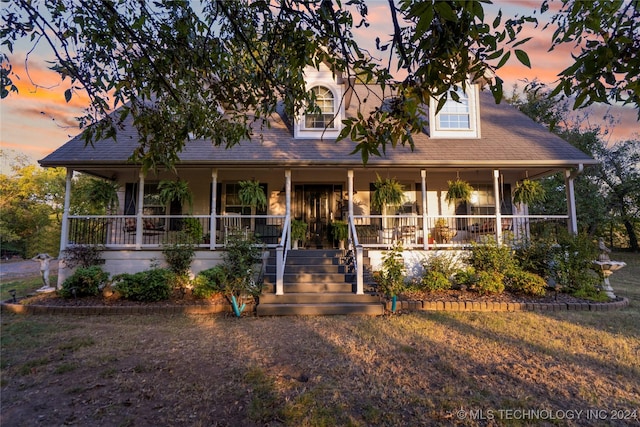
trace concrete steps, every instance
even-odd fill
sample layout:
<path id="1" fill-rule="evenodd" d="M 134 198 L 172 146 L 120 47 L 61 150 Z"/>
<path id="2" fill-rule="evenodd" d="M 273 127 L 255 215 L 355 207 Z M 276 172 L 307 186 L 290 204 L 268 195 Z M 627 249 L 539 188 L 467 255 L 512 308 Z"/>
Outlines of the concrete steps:
<path id="1" fill-rule="evenodd" d="M 295 250 L 289 252 L 285 268 L 284 283 L 284 295 L 275 295 L 275 256 L 273 255 L 268 259 L 263 291 L 256 313 L 261 316 L 294 315 L 380 315 L 384 313 L 384 306 L 375 295 L 356 295 L 353 281 L 353 275 L 344 264 L 344 252 L 337 250 Z"/>

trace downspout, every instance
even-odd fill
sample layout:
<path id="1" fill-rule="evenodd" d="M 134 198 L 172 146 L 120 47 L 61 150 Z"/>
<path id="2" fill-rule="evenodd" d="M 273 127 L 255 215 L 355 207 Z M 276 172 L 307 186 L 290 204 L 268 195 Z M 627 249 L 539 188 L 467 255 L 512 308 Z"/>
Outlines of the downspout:
<path id="1" fill-rule="evenodd" d="M 67 168 L 66 173 L 65 192 L 61 230 L 61 234 L 59 256 L 59 270 L 60 272 L 64 271 L 64 258 L 63 254 L 67 247 L 68 242 L 69 224 L 70 198 L 71 198 L 71 188 L 73 173 L 73 169 Z M 58 274 L 57 289 L 61 289 L 63 282 L 66 278 L 64 274 Z"/>
<path id="2" fill-rule="evenodd" d="M 578 168 L 574 170 L 569 169 L 565 170 L 565 180 L 567 203 L 567 209 L 569 218 L 568 225 L 568 230 L 571 234 L 576 235 L 578 234 L 576 205 L 575 202 L 575 195 L 574 180 L 584 171 L 584 164 L 578 164 Z"/>

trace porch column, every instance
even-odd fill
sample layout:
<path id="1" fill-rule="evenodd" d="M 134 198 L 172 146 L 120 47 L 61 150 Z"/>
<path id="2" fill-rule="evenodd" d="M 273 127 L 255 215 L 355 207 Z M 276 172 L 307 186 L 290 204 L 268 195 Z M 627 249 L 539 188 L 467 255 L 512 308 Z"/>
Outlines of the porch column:
<path id="1" fill-rule="evenodd" d="M 136 224 L 136 239 L 135 246 L 136 250 L 140 250 L 142 245 L 143 231 L 143 221 L 142 216 L 143 214 L 144 192 L 145 174 L 142 170 L 139 172 L 138 193 L 138 204 Z"/>
<path id="2" fill-rule="evenodd" d="M 363 249 L 362 245 L 355 246 L 355 244 L 353 244 L 356 270 L 356 294 L 360 295 L 364 295 L 363 265 Z M 354 213 L 353 197 L 354 193 L 354 171 L 350 169 L 347 171 L 348 211 L 348 217 L 347 221 L 349 229 L 349 233 L 353 235 L 351 224 L 353 224 L 355 230 L 355 222 L 353 217 Z M 354 236 L 351 236 L 352 243 L 355 242 Z"/>
<path id="3" fill-rule="evenodd" d="M 422 207 L 422 215 L 423 225 L 422 229 L 423 239 L 423 249 L 426 250 L 428 249 L 428 234 L 427 211 L 427 198 L 426 177 L 427 173 L 425 169 L 420 171 L 421 179 L 421 185 Z"/>
<path id="4" fill-rule="evenodd" d="M 351 220 L 353 217 L 354 212 L 353 205 L 354 183 L 354 171 L 352 170 L 348 170 L 347 172 L 348 182 L 347 181 L 348 187 L 348 216 Z"/>
<path id="5" fill-rule="evenodd" d="M 291 213 L 291 179 L 292 173 L 290 169 L 286 169 L 285 172 L 285 202 L 286 210 L 285 215 L 290 219 L 289 223 L 288 238 L 286 243 L 286 247 L 287 251 L 291 249 L 291 222 L 293 219 Z"/>
<path id="6" fill-rule="evenodd" d="M 71 185 L 73 174 L 73 170 L 67 167 L 66 173 L 65 192 L 63 212 L 61 228 L 60 251 L 60 255 L 66 249 L 68 242 L 68 230 L 69 228 L 68 219 L 70 207 L 70 201 Z"/>
<path id="7" fill-rule="evenodd" d="M 495 227 L 495 232 L 497 244 L 500 245 L 502 244 L 502 228 L 501 213 L 500 206 L 501 208 L 500 191 L 500 184 L 499 182 L 500 174 L 499 170 L 493 170 L 494 191 L 495 215 L 496 222 Z"/>
<path id="8" fill-rule="evenodd" d="M 217 202 L 217 185 L 218 169 L 212 169 L 211 179 L 212 179 L 211 201 L 210 232 L 210 245 L 209 250 L 215 250 L 216 241 L 217 233 L 217 214 L 216 210 Z"/>
<path id="9" fill-rule="evenodd" d="M 565 186 L 567 203 L 568 221 L 568 230 L 572 235 L 577 235 L 578 231 L 577 222 L 577 216 L 575 200 L 574 180 L 583 170 L 583 165 L 580 164 L 577 170 L 573 171 L 570 169 L 565 169 Z"/>
<path id="10" fill-rule="evenodd" d="M 69 219 L 68 218 L 70 209 L 71 187 L 73 173 L 73 169 L 67 167 L 66 173 L 65 192 L 61 230 L 61 234 L 59 256 L 59 271 L 63 271 L 64 257 L 63 255 L 68 243 L 69 223 L 68 225 Z M 59 274 L 56 288 L 60 290 L 65 277 L 63 274 Z"/>

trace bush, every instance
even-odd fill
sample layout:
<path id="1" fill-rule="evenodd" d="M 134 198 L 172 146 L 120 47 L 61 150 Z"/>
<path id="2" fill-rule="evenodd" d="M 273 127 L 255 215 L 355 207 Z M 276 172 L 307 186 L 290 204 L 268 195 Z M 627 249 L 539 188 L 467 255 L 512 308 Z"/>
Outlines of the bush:
<path id="1" fill-rule="evenodd" d="M 405 286 L 404 282 L 405 276 L 405 270 L 404 261 L 402 255 L 403 248 L 399 241 L 394 247 L 383 256 L 381 270 L 374 273 L 374 279 L 377 283 L 379 292 L 390 297 L 397 296 L 404 290 Z"/>
<path id="2" fill-rule="evenodd" d="M 504 274 L 516 268 L 517 264 L 514 258 L 514 253 L 513 249 L 506 245 L 498 245 L 494 238 L 489 238 L 484 242 L 473 245 L 469 262 L 478 272 L 486 271 L 487 272 L 495 272 Z"/>
<path id="3" fill-rule="evenodd" d="M 198 298 L 206 299 L 217 293 L 220 293 L 224 291 L 228 277 L 226 268 L 222 265 L 219 265 L 200 272 L 194 280 L 193 295 Z"/>
<path id="4" fill-rule="evenodd" d="M 460 287 L 464 286 L 468 288 L 474 288 L 477 280 L 477 276 L 474 268 L 470 266 L 465 269 L 457 271 L 454 275 L 454 282 L 456 286 Z"/>
<path id="5" fill-rule="evenodd" d="M 65 298 L 89 296 L 95 296 L 99 294 L 100 290 L 107 282 L 109 278 L 109 274 L 97 266 L 93 266 L 89 267 L 79 267 L 74 273 L 74 274 L 65 280 L 60 291 L 60 295 Z"/>
<path id="6" fill-rule="evenodd" d="M 230 236 L 226 246 L 226 251 L 223 256 L 224 266 L 226 271 L 227 277 L 224 288 L 224 292 L 229 298 L 233 295 L 237 297 L 244 295 L 250 295 L 257 299 L 262 291 L 262 283 L 255 279 L 258 274 L 257 267 L 262 267 L 262 254 L 263 250 L 254 237 L 245 238 L 242 236 Z"/>
<path id="7" fill-rule="evenodd" d="M 593 261 L 597 259 L 598 253 L 596 244 L 587 235 L 572 235 L 567 232 L 558 236 L 558 244 L 553 247 L 551 252 L 552 256 L 552 268 L 550 273 L 555 280 L 560 289 L 564 292 L 572 293 L 586 286 L 595 288 L 598 284 L 598 280 L 592 273 Z"/>
<path id="8" fill-rule="evenodd" d="M 179 233 L 179 236 L 178 243 L 167 244 L 163 246 L 162 252 L 169 266 L 170 270 L 179 276 L 184 276 L 188 275 L 192 262 L 195 256 L 195 249 L 193 244 L 189 242 L 190 236 L 183 233 Z"/>
<path id="9" fill-rule="evenodd" d="M 477 276 L 475 285 L 475 289 L 481 294 L 495 293 L 499 294 L 503 292 L 505 288 L 503 280 L 504 280 L 504 276 L 498 272 L 481 271 L 477 273 Z"/>
<path id="10" fill-rule="evenodd" d="M 420 281 L 420 289 L 428 291 L 449 290 L 452 286 L 451 282 L 446 275 L 439 271 L 427 270 L 423 275 Z"/>
<path id="11" fill-rule="evenodd" d="M 458 269 L 453 255 L 446 252 L 434 252 L 430 257 L 426 259 L 422 262 L 422 266 L 425 271 L 433 271 L 442 273 L 445 277 L 449 278 L 452 277 L 457 270 Z"/>
<path id="12" fill-rule="evenodd" d="M 534 273 L 544 278 L 549 276 L 549 270 L 553 258 L 552 256 L 553 252 L 551 248 L 555 245 L 550 240 L 543 239 L 539 240 L 526 240 L 519 246 L 515 250 L 515 257 L 522 270 Z"/>
<path id="13" fill-rule="evenodd" d="M 123 298 L 134 301 L 151 302 L 165 300 L 170 297 L 172 289 L 172 283 L 175 277 L 174 273 L 168 269 L 157 268 L 133 274 L 121 274 L 113 278 L 116 283 L 115 288 L 121 294 Z"/>
<path id="14" fill-rule="evenodd" d="M 85 268 L 97 265 L 104 264 L 104 259 L 102 257 L 103 248 L 98 245 L 75 245 L 69 247 L 63 251 L 63 255 L 65 263 L 68 267 L 73 268 L 77 266 Z"/>
<path id="15" fill-rule="evenodd" d="M 536 274 L 525 271 L 519 269 L 515 269 L 507 273 L 505 277 L 507 289 L 514 292 L 537 296 L 544 296 L 546 291 L 547 283 L 543 278 Z"/>

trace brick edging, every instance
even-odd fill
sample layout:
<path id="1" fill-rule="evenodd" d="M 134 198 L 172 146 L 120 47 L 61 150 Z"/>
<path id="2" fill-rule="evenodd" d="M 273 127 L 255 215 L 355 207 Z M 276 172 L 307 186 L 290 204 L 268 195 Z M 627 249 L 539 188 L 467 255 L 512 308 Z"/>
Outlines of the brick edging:
<path id="1" fill-rule="evenodd" d="M 397 301 L 396 310 L 419 311 L 459 311 L 492 312 L 539 311 L 607 311 L 620 309 L 629 305 L 627 297 L 610 302 L 602 303 L 593 302 L 573 303 L 517 303 L 462 301 Z M 189 305 L 157 306 L 66 306 L 24 305 L 5 301 L 0 304 L 0 312 L 30 315 L 42 314 L 59 315 L 130 315 L 159 314 L 179 314 L 202 315 L 232 312 L 231 306 L 226 303 L 198 306 Z M 254 304 L 247 304 L 246 311 L 251 313 Z M 391 302 L 387 301 L 386 306 L 387 311 L 391 309 Z"/>
<path id="2" fill-rule="evenodd" d="M 549 303 L 484 302 L 468 301 L 397 301 L 396 306 L 396 310 L 420 311 L 448 311 L 501 312 L 530 311 L 607 311 L 620 309 L 629 305 L 629 301 L 626 297 L 609 302 L 602 302 L 560 303 L 559 302 Z M 386 302 L 386 309 L 391 311 L 391 301 Z"/>
<path id="3" fill-rule="evenodd" d="M 4 313 L 10 313 L 30 315 L 46 314 L 49 315 L 133 315 L 156 314 L 165 314 L 176 315 L 180 314 L 201 315 L 214 314 L 232 312 L 231 305 L 225 303 L 210 305 L 182 305 L 160 306 L 60 306 L 34 305 L 24 305 L 17 303 L 5 302 L 0 303 L 0 310 Z M 246 304 L 245 312 L 252 312 L 255 304 Z"/>

